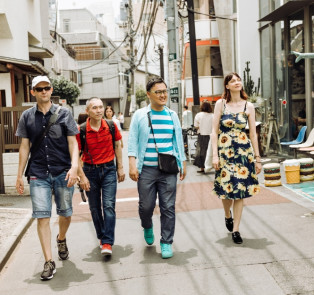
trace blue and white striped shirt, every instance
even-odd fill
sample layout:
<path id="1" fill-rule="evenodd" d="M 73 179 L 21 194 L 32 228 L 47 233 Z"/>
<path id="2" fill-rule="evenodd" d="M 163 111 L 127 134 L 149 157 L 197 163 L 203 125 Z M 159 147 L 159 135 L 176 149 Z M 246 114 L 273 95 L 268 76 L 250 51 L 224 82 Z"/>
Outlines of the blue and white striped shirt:
<path id="1" fill-rule="evenodd" d="M 163 111 L 159 111 L 151 110 L 151 116 L 152 126 L 154 133 L 153 137 L 152 130 L 150 130 L 149 138 L 147 146 L 144 157 L 144 166 L 151 166 L 158 167 L 158 158 L 157 151 L 155 145 L 156 140 L 157 147 L 159 153 L 173 154 L 173 147 L 174 125 L 170 114 L 165 108 Z M 154 142 L 154 136 L 155 140 Z"/>

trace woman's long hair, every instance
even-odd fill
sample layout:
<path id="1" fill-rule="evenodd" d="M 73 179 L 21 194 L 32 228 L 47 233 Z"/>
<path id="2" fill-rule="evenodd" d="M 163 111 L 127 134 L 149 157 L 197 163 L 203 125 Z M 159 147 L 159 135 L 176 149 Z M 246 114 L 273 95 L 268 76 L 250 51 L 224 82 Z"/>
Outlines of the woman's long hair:
<path id="1" fill-rule="evenodd" d="M 238 73 L 234 72 L 232 72 L 225 77 L 224 82 L 224 92 L 222 96 L 223 99 L 226 99 L 227 104 L 229 101 L 230 103 L 231 98 L 231 94 L 229 89 L 226 88 L 226 87 L 233 76 L 235 76 L 242 80 Z M 242 86 L 242 89 L 240 91 L 240 97 L 245 100 L 249 99 L 248 98 L 248 96 Z"/>

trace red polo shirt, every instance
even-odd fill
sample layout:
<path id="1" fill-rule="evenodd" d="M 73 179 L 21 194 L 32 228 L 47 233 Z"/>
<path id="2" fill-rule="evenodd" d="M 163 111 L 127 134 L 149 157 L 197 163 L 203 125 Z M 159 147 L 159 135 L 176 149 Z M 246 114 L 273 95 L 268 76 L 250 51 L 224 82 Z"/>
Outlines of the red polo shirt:
<path id="1" fill-rule="evenodd" d="M 109 162 L 113 160 L 115 156 L 112 142 L 112 138 L 109 127 L 107 123 L 103 118 L 101 121 L 101 125 L 98 131 L 91 128 L 90 124 L 90 120 L 88 117 L 86 124 L 86 137 L 85 150 L 82 156 L 82 161 L 91 164 L 101 164 Z M 122 139 L 121 135 L 115 123 L 115 141 L 118 141 Z M 80 134 L 77 134 L 76 136 L 78 143 L 80 151 L 81 149 Z M 88 153 L 86 153 L 86 144 L 88 149 Z M 92 161 L 90 160 L 92 156 Z"/>

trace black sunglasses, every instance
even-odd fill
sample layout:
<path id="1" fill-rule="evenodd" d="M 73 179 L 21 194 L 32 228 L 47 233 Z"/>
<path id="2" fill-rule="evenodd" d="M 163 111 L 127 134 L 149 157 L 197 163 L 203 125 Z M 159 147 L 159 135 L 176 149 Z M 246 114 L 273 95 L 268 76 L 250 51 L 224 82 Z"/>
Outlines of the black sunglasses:
<path id="1" fill-rule="evenodd" d="M 51 90 L 51 86 L 47 86 L 45 87 L 39 87 L 33 88 L 36 90 L 34 91 L 41 92 L 44 90 L 47 91 Z"/>

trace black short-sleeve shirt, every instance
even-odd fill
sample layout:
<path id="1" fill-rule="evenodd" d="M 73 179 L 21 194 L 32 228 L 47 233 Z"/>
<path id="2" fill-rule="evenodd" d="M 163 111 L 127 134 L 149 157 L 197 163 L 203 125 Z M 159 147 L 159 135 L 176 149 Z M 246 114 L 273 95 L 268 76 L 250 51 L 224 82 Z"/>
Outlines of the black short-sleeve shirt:
<path id="1" fill-rule="evenodd" d="M 34 156 L 33 154 L 33 160 L 30 167 L 29 174 L 31 176 L 35 176 L 39 178 L 46 178 L 50 172 L 52 176 L 56 176 L 64 171 L 71 168 L 71 160 L 68 145 L 67 136 L 74 136 L 79 132 L 75 121 L 70 111 L 66 108 L 62 107 L 59 112 L 56 123 L 52 125 L 48 133 L 43 140 L 38 150 Z M 23 112 L 17 128 L 16 135 L 23 138 L 28 138 L 32 144 L 42 134 L 43 130 L 48 124 L 50 117 L 56 110 L 58 106 L 52 103 L 51 109 L 44 115 L 41 111 L 38 110 L 37 105 Z"/>

